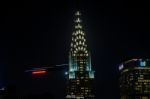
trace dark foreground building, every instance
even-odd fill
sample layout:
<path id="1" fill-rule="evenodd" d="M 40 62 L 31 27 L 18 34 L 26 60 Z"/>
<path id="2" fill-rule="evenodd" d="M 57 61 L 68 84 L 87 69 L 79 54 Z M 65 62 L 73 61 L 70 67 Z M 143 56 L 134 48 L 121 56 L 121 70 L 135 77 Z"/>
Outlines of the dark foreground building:
<path id="1" fill-rule="evenodd" d="M 134 59 L 126 61 L 119 66 L 120 74 L 120 80 L 119 78 L 120 86 L 120 99 L 150 99 L 150 59 Z"/>
<path id="2" fill-rule="evenodd" d="M 94 70 L 93 72 L 91 64 L 91 60 L 90 51 L 89 53 L 88 48 L 86 42 L 86 37 L 81 24 L 82 20 L 80 19 L 81 15 L 81 14 L 78 10 L 75 14 L 75 18 L 74 23 L 75 24 L 74 31 L 72 34 L 71 48 L 69 54 L 69 69 L 67 77 L 67 94 L 66 98 L 73 99 L 95 99 L 94 89 L 93 85 L 94 75 Z"/>

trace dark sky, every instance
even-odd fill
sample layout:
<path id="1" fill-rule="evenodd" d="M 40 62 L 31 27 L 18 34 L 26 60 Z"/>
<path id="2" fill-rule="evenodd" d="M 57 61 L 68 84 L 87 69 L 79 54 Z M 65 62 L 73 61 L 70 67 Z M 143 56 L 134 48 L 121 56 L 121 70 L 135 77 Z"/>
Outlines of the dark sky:
<path id="1" fill-rule="evenodd" d="M 20 87 L 22 85 L 27 86 L 26 84 L 30 82 L 23 78 L 23 71 L 30 67 L 43 66 L 51 66 L 51 65 L 67 63 L 68 61 L 68 55 L 69 47 L 73 25 L 73 15 L 75 11 L 79 9 L 82 13 L 83 21 L 84 28 L 87 35 L 88 43 L 91 50 L 92 56 L 92 63 L 94 68 L 96 72 L 96 79 L 97 99 L 118 99 L 118 74 L 119 76 L 118 68 L 118 64 L 123 61 L 133 58 L 150 58 L 149 35 L 150 19 L 148 7 L 148 2 L 135 1 L 119 0 L 81 0 L 78 2 L 75 0 L 32 0 L 28 1 L 24 0 L 17 1 L 13 1 L 1 3 L 3 5 L 1 9 L 0 34 L 0 86 L 6 84 L 16 84 Z M 62 72 L 52 72 L 49 81 L 45 79 L 46 84 L 44 88 L 48 87 L 52 94 L 56 94 L 55 86 L 59 94 L 63 89 L 65 84 L 60 81 L 65 82 L 63 79 L 64 76 Z M 32 84 L 36 86 L 34 80 Z M 25 89 L 21 91 L 23 92 L 27 91 Z M 43 82 L 41 80 L 40 84 Z"/>

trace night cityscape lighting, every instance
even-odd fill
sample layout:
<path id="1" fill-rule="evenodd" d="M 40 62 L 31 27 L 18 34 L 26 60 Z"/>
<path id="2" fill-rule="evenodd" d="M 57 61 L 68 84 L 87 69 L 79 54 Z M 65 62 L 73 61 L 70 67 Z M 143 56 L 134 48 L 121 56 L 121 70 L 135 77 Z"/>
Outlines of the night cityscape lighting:
<path id="1" fill-rule="evenodd" d="M 14 0 L 6 1 L 8 0 L 2 0 L 0 28 L 0 99 L 70 99 L 144 99 L 150 99 L 150 45 L 149 47 L 150 39 L 150 31 L 149 0 L 145 1 L 131 0 L 67 0 L 22 0 L 18 1 Z"/>
<path id="2" fill-rule="evenodd" d="M 75 25 L 75 29 L 72 34 L 71 49 L 70 47 L 69 58 L 69 69 L 68 73 L 67 90 L 67 94 L 66 98 L 68 99 L 72 99 L 72 98 L 76 99 L 80 99 L 85 98 L 95 99 L 94 88 L 93 89 L 94 71 L 92 70 L 91 61 L 91 56 L 86 43 L 86 38 L 85 33 L 82 28 L 81 21 L 82 23 L 81 16 L 81 12 L 77 11 L 75 14 L 75 21 L 74 19 Z"/>
<path id="3" fill-rule="evenodd" d="M 121 72 L 119 81 L 120 83 L 120 99 L 150 99 L 150 59 L 131 59 L 133 60 L 129 60 L 123 63 L 119 66 L 120 74 Z"/>

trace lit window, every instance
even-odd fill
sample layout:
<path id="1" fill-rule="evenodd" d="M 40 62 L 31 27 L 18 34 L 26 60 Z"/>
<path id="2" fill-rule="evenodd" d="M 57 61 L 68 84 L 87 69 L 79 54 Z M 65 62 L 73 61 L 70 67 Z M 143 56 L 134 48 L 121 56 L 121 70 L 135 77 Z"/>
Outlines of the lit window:
<path id="1" fill-rule="evenodd" d="M 79 49 L 76 48 L 75 50 L 77 51 Z"/>
<path id="2" fill-rule="evenodd" d="M 82 32 L 82 35 L 84 35 L 84 32 Z"/>
<path id="3" fill-rule="evenodd" d="M 86 43 L 83 42 L 82 44 L 84 45 Z"/>
<path id="4" fill-rule="evenodd" d="M 74 39 L 74 42 L 78 41 L 76 40 L 78 39 Z"/>
<path id="5" fill-rule="evenodd" d="M 78 30 L 79 33 L 82 33 L 80 32 L 82 31 Z"/>
<path id="6" fill-rule="evenodd" d="M 85 49 L 84 47 L 83 51 L 87 50 Z"/>
<path id="7" fill-rule="evenodd" d="M 75 22 L 79 22 L 78 23 L 82 21 L 78 18 L 77 18 Z"/>
<path id="8" fill-rule="evenodd" d="M 79 34 L 79 31 L 76 31 L 76 34 Z"/>
<path id="9" fill-rule="evenodd" d="M 81 41 L 79 43 L 81 46 Z"/>
<path id="10" fill-rule="evenodd" d="M 84 77 L 81 77 L 82 80 Z"/>
<path id="11" fill-rule="evenodd" d="M 83 50 L 83 47 L 81 47 L 81 50 Z"/>
<path id="12" fill-rule="evenodd" d="M 84 43 L 86 41 L 84 38 Z"/>
<path id="13" fill-rule="evenodd" d="M 74 14 L 77 15 L 78 15 L 78 16 L 82 14 L 78 11 Z"/>
<path id="14" fill-rule="evenodd" d="M 90 90 L 85 90 L 85 92 L 88 92 Z"/>
<path id="15" fill-rule="evenodd" d="M 73 47 L 73 43 L 71 43 L 71 47 Z"/>
<path id="16" fill-rule="evenodd" d="M 81 38 L 82 39 L 84 39 L 83 35 Z"/>
<path id="17" fill-rule="evenodd" d="M 80 47 L 77 48 L 80 50 Z"/>
<path id="18" fill-rule="evenodd" d="M 79 45 L 78 41 L 77 43 L 76 41 L 76 45 Z"/>

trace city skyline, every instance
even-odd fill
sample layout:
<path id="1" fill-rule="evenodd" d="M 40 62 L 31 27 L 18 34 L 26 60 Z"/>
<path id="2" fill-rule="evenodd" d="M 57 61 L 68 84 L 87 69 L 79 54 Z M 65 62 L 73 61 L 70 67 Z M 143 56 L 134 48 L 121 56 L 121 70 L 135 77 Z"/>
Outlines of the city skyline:
<path id="1" fill-rule="evenodd" d="M 91 53 L 92 63 L 96 72 L 95 76 L 96 82 L 97 98 L 99 99 L 103 98 L 108 99 L 119 99 L 118 81 L 119 73 L 118 67 L 120 63 L 126 60 L 134 58 L 150 58 L 149 35 L 149 28 L 150 18 L 149 20 L 147 5 L 143 2 L 137 2 L 139 1 L 132 2 L 116 0 L 115 1 L 107 0 L 109 1 L 103 0 L 102 1 L 96 0 L 91 1 L 89 0 L 84 1 L 84 0 L 78 2 L 75 0 L 70 1 L 68 0 L 58 1 L 60 0 L 52 1 L 38 1 L 33 0 L 33 2 L 24 1 L 16 2 L 18 1 L 5 2 L 4 4 L 1 21 L 1 27 L 0 31 L 1 35 L 0 58 L 0 82 L 8 84 L 16 84 L 18 88 L 26 84 L 22 76 L 25 75 L 21 72 L 27 68 L 39 66 L 52 66 L 56 64 L 62 64 L 67 63 L 68 58 L 67 54 L 69 50 L 71 33 L 72 29 L 72 16 L 78 5 L 83 14 L 84 20 L 84 24 L 88 40 L 89 48 L 92 48 Z M 64 88 L 65 81 L 63 81 L 64 71 L 58 73 L 54 72 L 51 75 L 47 85 L 50 88 L 46 88 L 53 94 L 57 94 L 53 89 L 59 90 L 58 91 L 62 97 L 60 90 Z M 19 90 L 20 93 L 26 90 Z M 59 86 L 61 88 L 55 88 L 55 86 Z M 62 81 L 62 84 L 58 83 Z"/>

